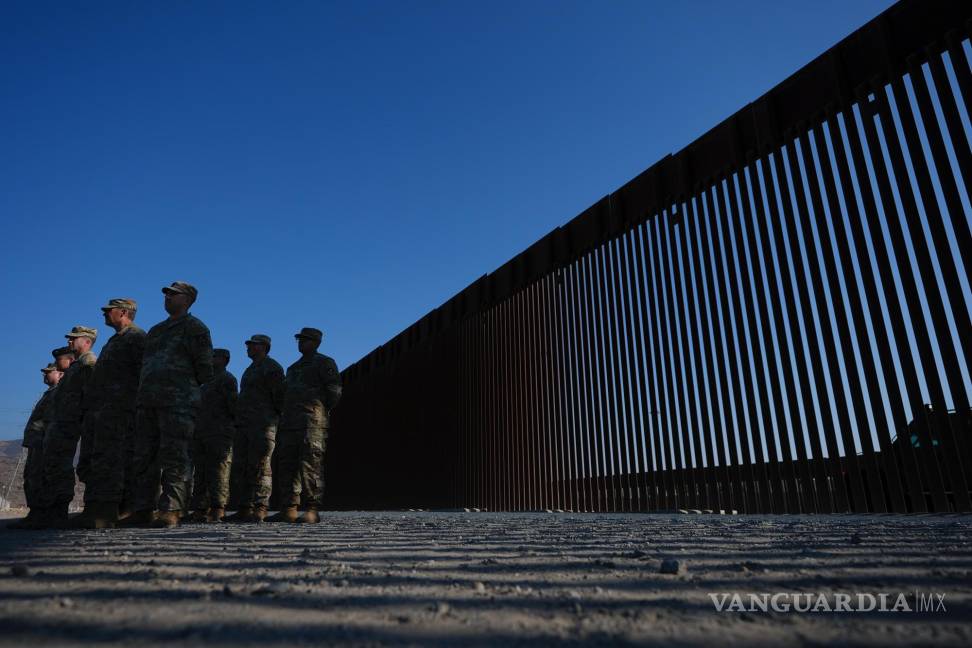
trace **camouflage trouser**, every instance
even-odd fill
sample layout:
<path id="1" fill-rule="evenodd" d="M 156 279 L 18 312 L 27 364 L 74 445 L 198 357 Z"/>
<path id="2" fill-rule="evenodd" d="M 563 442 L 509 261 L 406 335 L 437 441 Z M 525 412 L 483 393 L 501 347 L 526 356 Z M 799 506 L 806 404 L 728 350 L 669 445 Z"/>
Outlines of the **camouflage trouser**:
<path id="1" fill-rule="evenodd" d="M 114 503 L 124 510 L 131 510 L 134 505 L 135 476 L 133 467 L 135 438 L 134 431 L 134 412 L 102 412 L 96 416 L 89 419 L 93 421 L 91 428 L 92 439 L 89 462 L 86 469 L 87 477 L 84 499 L 86 504 L 93 502 Z M 79 478 L 82 472 L 79 460 Z"/>
<path id="2" fill-rule="evenodd" d="M 232 460 L 233 439 L 228 435 L 212 435 L 202 436 L 197 434 L 193 441 L 192 455 L 193 459 L 193 477 L 192 510 L 204 510 L 208 508 L 226 508 L 229 495 L 229 482 Z"/>
<path id="3" fill-rule="evenodd" d="M 189 510 L 205 510 L 208 506 L 208 495 L 205 482 L 205 447 L 201 438 L 195 433 L 190 446 L 191 478 L 188 485 Z"/>
<path id="4" fill-rule="evenodd" d="M 278 509 L 280 505 L 281 493 L 283 489 L 280 482 L 279 459 L 279 452 L 276 451 L 272 454 L 270 463 L 271 477 L 271 482 L 272 486 L 270 499 L 268 508 L 274 509 Z"/>
<path id="5" fill-rule="evenodd" d="M 232 451 L 232 463 L 229 481 L 229 489 L 230 493 L 229 506 L 235 510 L 244 504 L 245 479 L 248 445 L 245 430 L 238 427 L 233 438 Z"/>
<path id="6" fill-rule="evenodd" d="M 134 461 L 136 479 L 135 510 L 183 511 L 188 504 L 187 493 L 191 467 L 189 452 L 195 421 L 195 410 L 175 408 L 138 407 L 136 414 L 136 431 Z"/>
<path id="7" fill-rule="evenodd" d="M 44 467 L 42 446 L 36 446 L 34 447 L 29 447 L 26 462 L 24 466 L 23 473 L 24 492 L 27 506 L 30 508 L 34 508 L 40 505 L 39 503 L 43 484 L 43 473 Z"/>
<path id="8" fill-rule="evenodd" d="M 278 429 L 276 453 L 278 457 L 277 467 L 280 474 L 281 496 L 279 503 L 281 507 L 299 506 L 302 493 L 307 506 L 320 506 L 324 488 L 322 472 L 322 461 L 324 453 L 327 431 L 325 427 L 312 427 L 301 429 Z"/>
<path id="9" fill-rule="evenodd" d="M 80 443 L 80 447 L 76 472 L 78 479 L 87 486 L 91 477 L 91 464 L 93 456 L 95 435 L 98 424 L 99 416 L 97 412 L 85 412 L 84 419 L 81 428 Z M 89 501 L 86 494 L 85 501 Z"/>
<path id="10" fill-rule="evenodd" d="M 69 504 L 74 499 L 75 479 L 74 459 L 81 433 L 82 423 L 71 421 L 55 421 L 45 431 L 43 450 L 43 485 L 38 494 L 38 505 L 44 507 Z"/>
<path id="11" fill-rule="evenodd" d="M 257 507 L 257 506 L 268 507 L 272 488 L 271 458 L 274 452 L 276 435 L 276 426 L 260 426 L 247 429 L 246 434 L 246 457 L 247 463 L 245 467 L 243 495 L 240 503 L 244 506 Z"/>

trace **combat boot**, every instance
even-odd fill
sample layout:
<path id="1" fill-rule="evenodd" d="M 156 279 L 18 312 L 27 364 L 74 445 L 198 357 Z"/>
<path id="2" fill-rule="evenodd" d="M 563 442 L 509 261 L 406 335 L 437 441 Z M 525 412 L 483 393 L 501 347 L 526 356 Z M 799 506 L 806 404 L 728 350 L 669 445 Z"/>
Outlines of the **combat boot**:
<path id="1" fill-rule="evenodd" d="M 299 523 L 308 524 L 315 524 L 320 522 L 320 518 L 316 506 L 308 506 L 303 515 L 298 520 Z"/>
<path id="2" fill-rule="evenodd" d="M 262 523 L 266 519 L 267 513 L 267 507 L 258 505 L 252 509 L 252 512 L 242 521 L 249 523 Z"/>
<path id="3" fill-rule="evenodd" d="M 208 512 L 204 509 L 198 509 L 195 511 L 184 520 L 184 522 L 189 523 L 203 523 L 208 521 Z"/>
<path id="4" fill-rule="evenodd" d="M 40 530 L 50 528 L 49 523 L 51 515 L 51 507 L 39 507 L 29 527 L 29 530 Z"/>
<path id="5" fill-rule="evenodd" d="M 42 516 L 42 509 L 35 507 L 29 509 L 27 515 L 23 518 L 19 519 L 7 524 L 6 529 L 15 530 L 33 530 L 38 521 Z"/>
<path id="6" fill-rule="evenodd" d="M 290 507 L 286 507 L 282 509 L 276 514 L 265 520 L 268 522 L 275 522 L 296 523 L 298 520 L 298 514 L 296 505 Z"/>
<path id="7" fill-rule="evenodd" d="M 58 504 L 44 509 L 43 515 L 33 527 L 35 529 L 64 529 L 68 528 L 69 521 L 68 512 L 68 504 Z"/>
<path id="8" fill-rule="evenodd" d="M 119 515 L 118 508 L 118 504 L 113 502 L 105 502 L 100 504 L 92 517 L 92 526 L 89 528 L 100 529 L 108 529 L 115 528 Z"/>
<path id="9" fill-rule="evenodd" d="M 247 521 L 247 519 L 252 513 L 252 508 L 248 506 L 242 506 L 237 512 L 230 516 L 224 519 L 228 522 L 238 523 Z"/>
<path id="10" fill-rule="evenodd" d="M 86 505 L 84 511 L 79 515 L 71 520 L 69 524 L 70 528 L 81 529 L 99 529 L 114 528 L 118 518 L 118 508 L 116 503 L 111 503 L 91 502 Z"/>
<path id="11" fill-rule="evenodd" d="M 175 528 L 180 524 L 181 518 L 181 511 L 159 511 L 156 516 L 154 521 L 150 525 L 151 528 Z"/>
<path id="12" fill-rule="evenodd" d="M 88 528 L 87 523 L 88 518 L 92 516 L 94 504 L 86 503 L 81 513 L 78 514 L 70 518 L 67 524 L 68 528 L 75 529 Z"/>
<path id="13" fill-rule="evenodd" d="M 116 526 L 124 528 L 141 527 L 147 527 L 151 525 L 155 518 L 155 512 L 150 510 L 144 510 L 142 511 L 136 511 L 119 521 Z"/>
<path id="14" fill-rule="evenodd" d="M 225 511 L 225 509 L 221 508 L 211 508 L 207 511 L 205 522 L 210 523 L 219 523 L 223 522 Z"/>

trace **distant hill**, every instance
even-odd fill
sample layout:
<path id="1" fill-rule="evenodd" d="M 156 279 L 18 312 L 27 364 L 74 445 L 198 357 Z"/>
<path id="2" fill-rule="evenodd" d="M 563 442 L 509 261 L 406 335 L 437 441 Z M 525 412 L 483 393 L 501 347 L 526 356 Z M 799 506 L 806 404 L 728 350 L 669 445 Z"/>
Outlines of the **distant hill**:
<path id="1" fill-rule="evenodd" d="M 23 449 L 20 440 L 0 441 L 0 498 L 9 498 L 8 505 L 13 508 L 25 507 L 22 484 L 22 477 L 19 472 L 12 485 L 11 482 Z"/>
<path id="2" fill-rule="evenodd" d="M 21 445 L 21 440 L 0 440 L 0 498 L 10 499 L 6 504 L 11 508 L 24 508 L 26 504 L 23 491 L 22 465 L 18 468 L 18 464 L 25 449 Z M 71 509 L 77 509 L 81 507 L 83 500 L 83 484 L 77 483 L 75 491 L 75 497 L 71 505 Z"/>
<path id="3" fill-rule="evenodd" d="M 14 440 L 0 440 L 0 457 L 11 457 L 15 459 L 20 455 L 22 448 L 20 439 Z"/>

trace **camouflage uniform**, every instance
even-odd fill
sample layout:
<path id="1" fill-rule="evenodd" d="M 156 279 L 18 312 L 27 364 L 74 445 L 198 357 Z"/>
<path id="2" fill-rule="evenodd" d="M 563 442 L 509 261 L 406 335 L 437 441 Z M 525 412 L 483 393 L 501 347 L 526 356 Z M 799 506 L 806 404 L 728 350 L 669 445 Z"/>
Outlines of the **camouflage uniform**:
<path id="1" fill-rule="evenodd" d="M 43 448 L 45 429 L 52 423 L 54 398 L 58 385 L 52 385 L 46 390 L 35 405 L 25 427 L 22 445 L 26 448 L 28 452 L 23 474 L 24 490 L 27 506 L 32 509 L 39 507 L 40 491 L 43 485 Z"/>
<path id="2" fill-rule="evenodd" d="M 306 505 L 315 508 L 320 506 L 324 485 L 321 470 L 326 441 L 330 410 L 337 404 L 342 391 L 341 378 L 334 360 L 317 352 L 307 358 L 301 358 L 287 369 L 285 381 L 285 401 L 277 437 L 278 465 L 282 489 L 280 507 L 299 507 L 302 493 Z"/>
<path id="3" fill-rule="evenodd" d="M 244 431 L 238 425 L 235 429 L 232 448 L 232 457 L 229 484 L 230 496 L 228 502 L 229 508 L 238 508 L 243 500 L 243 494 L 245 486 L 245 467 L 247 463 L 247 449 L 248 445 Z"/>
<path id="4" fill-rule="evenodd" d="M 91 452 L 84 499 L 86 504 L 96 502 L 119 504 L 123 510 L 131 510 L 134 503 L 134 473 L 133 469 L 135 402 L 146 337 L 146 333 L 138 326 L 131 324 L 117 332 L 107 341 L 95 366 L 86 396 L 86 426 L 91 432 Z"/>
<path id="5" fill-rule="evenodd" d="M 269 356 L 253 362 L 242 375 L 237 427 L 238 437 L 245 445 L 240 454 L 246 461 L 243 471 L 240 506 L 268 508 L 272 485 L 272 474 L 270 464 L 276 442 L 278 424 L 284 401 L 284 371 L 280 364 Z M 237 455 L 234 446 L 234 463 Z"/>
<path id="6" fill-rule="evenodd" d="M 213 371 L 210 330 L 200 321 L 189 313 L 174 319 L 168 319 L 152 327 L 147 334 L 136 403 L 135 471 L 136 478 L 135 511 L 183 511 L 187 504 L 187 492 L 190 469 L 189 448 L 192 440 L 195 418 L 201 397 L 200 386 L 212 379 Z"/>
<path id="7" fill-rule="evenodd" d="M 80 433 L 80 442 L 76 472 L 79 481 L 85 484 L 86 489 L 91 477 L 90 468 L 94 445 L 94 432 L 98 415 L 97 411 L 89 410 L 86 401 L 82 403 L 82 409 L 84 413 Z"/>
<path id="8" fill-rule="evenodd" d="M 46 428 L 43 446 L 44 466 L 43 491 L 39 494 L 44 507 L 65 506 L 74 498 L 75 481 L 74 458 L 82 432 L 84 416 L 83 406 L 85 390 L 92 374 L 97 357 L 89 351 L 80 355 L 65 372 L 53 397 L 53 423 Z"/>
<path id="9" fill-rule="evenodd" d="M 272 485 L 268 508 L 273 509 L 279 509 L 283 490 L 280 479 L 279 460 L 279 452 L 274 452 L 271 456 L 270 466 L 271 474 L 271 481 Z"/>
<path id="10" fill-rule="evenodd" d="M 237 402 L 237 379 L 226 369 L 217 372 L 213 379 L 201 387 L 201 403 L 193 440 L 193 509 L 202 510 L 209 508 L 225 509 L 229 495 L 229 476 L 232 459 L 232 449 Z"/>

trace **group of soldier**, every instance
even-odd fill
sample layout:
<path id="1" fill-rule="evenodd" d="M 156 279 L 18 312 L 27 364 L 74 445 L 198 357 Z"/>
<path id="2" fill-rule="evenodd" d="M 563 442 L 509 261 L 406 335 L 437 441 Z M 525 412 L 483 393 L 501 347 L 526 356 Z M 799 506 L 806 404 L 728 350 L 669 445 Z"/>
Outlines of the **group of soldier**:
<path id="1" fill-rule="evenodd" d="M 115 331 L 97 357 L 91 352 L 97 338 L 97 329 L 77 325 L 65 336 L 69 343 L 52 351 L 54 362 L 42 369 L 47 390 L 36 405 L 26 426 L 23 444 L 28 451 L 23 480 L 29 515 L 7 528 L 33 529 L 131 526 L 172 527 L 184 521 L 292 522 L 317 523 L 323 490 L 322 464 L 331 410 L 341 397 L 341 378 L 334 360 L 317 352 L 324 336 L 318 328 L 304 328 L 295 336 L 301 357 L 285 371 L 270 355 L 271 338 L 257 334 L 244 342 L 251 363 L 242 376 L 238 393 L 236 379 L 227 369 L 231 352 L 213 348 L 209 328 L 188 312 L 199 294 L 195 287 L 183 281 L 162 288 L 167 318 L 146 332 L 134 324 L 137 304 L 131 299 L 111 299 L 102 309 L 105 324 Z M 84 511 L 70 519 L 67 510 L 75 492 L 75 475 L 84 485 Z M 266 518 L 273 484 L 280 513 Z M 233 491 L 235 515 L 224 517 Z"/>

